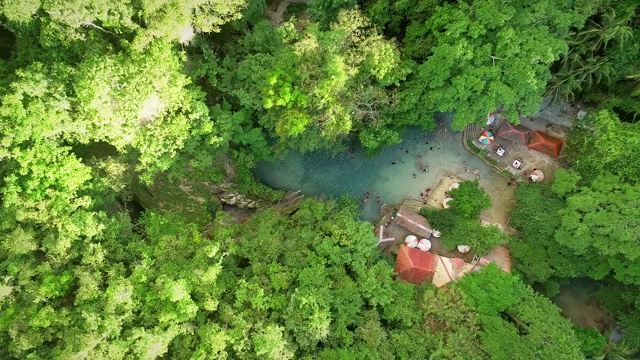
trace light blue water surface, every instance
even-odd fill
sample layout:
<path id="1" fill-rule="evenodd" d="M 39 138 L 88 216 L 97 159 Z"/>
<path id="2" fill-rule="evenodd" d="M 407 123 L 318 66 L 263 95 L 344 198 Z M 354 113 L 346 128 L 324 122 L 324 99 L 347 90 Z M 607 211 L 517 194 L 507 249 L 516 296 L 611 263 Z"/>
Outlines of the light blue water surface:
<path id="1" fill-rule="evenodd" d="M 450 130 L 445 123 L 434 131 L 429 132 L 416 127 L 408 128 L 403 137 L 403 143 L 385 149 L 377 155 L 371 158 L 365 157 L 361 149 L 354 149 L 353 153 L 349 152 L 332 157 L 328 152 L 317 152 L 302 154 L 295 152 L 290 154 L 284 159 L 271 162 L 260 162 L 255 169 L 256 176 L 264 183 L 273 188 L 284 190 L 301 190 L 306 196 L 321 195 L 336 197 L 346 194 L 362 200 L 369 191 L 373 197 L 365 203 L 361 203 L 362 218 L 373 222 L 379 217 L 381 204 L 396 204 L 410 198 L 420 199 L 420 192 L 430 187 L 435 187 L 441 178 L 451 173 L 471 171 L 478 168 L 482 183 L 499 176 L 483 162 L 464 148 L 462 142 L 462 133 Z M 423 166 L 428 166 L 428 171 L 422 171 Z M 401 149 L 408 149 L 408 154 Z M 376 201 L 379 195 L 380 202 Z M 399 163 L 393 164 L 399 159 Z"/>

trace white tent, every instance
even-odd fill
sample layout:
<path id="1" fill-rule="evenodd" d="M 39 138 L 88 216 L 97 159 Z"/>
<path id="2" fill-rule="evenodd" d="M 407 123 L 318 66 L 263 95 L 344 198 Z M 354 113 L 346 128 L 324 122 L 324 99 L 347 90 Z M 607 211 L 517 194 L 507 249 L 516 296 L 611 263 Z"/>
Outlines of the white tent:
<path id="1" fill-rule="evenodd" d="M 405 239 L 405 245 L 411 248 L 416 248 L 418 245 L 418 240 L 416 236 L 412 235 L 408 235 Z"/>
<path id="2" fill-rule="evenodd" d="M 424 251 L 428 251 L 430 250 L 432 245 L 429 239 L 421 239 L 418 243 L 417 247 L 419 248 L 417 249 Z"/>
<path id="3" fill-rule="evenodd" d="M 542 182 L 544 179 L 544 174 L 541 170 L 537 169 L 532 172 L 530 177 L 533 182 Z"/>
<path id="4" fill-rule="evenodd" d="M 464 254 L 469 252 L 471 248 L 469 245 L 458 245 L 457 247 L 458 251 Z"/>

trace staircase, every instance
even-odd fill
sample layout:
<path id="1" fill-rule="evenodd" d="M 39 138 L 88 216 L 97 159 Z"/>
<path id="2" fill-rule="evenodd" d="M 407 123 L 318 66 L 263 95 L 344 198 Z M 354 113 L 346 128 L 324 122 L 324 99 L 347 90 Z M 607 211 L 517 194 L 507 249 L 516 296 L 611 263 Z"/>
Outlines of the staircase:
<path id="1" fill-rule="evenodd" d="M 410 209 L 418 213 L 420 212 L 420 209 L 427 206 L 428 205 L 424 204 L 422 200 L 412 199 L 407 199 L 403 201 L 402 206 L 405 206 Z"/>
<path id="2" fill-rule="evenodd" d="M 468 139 L 475 139 L 479 133 L 479 128 L 477 124 L 468 124 L 464 131 L 464 140 L 466 146 Z"/>

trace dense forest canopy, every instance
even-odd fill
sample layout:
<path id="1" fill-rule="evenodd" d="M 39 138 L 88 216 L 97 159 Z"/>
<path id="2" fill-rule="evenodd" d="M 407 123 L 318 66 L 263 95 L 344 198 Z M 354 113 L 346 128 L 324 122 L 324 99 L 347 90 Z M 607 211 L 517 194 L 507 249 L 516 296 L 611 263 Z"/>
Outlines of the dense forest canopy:
<path id="1" fill-rule="evenodd" d="M 86 1 L 0 1 L 0 359 L 230 358 L 575 359 L 631 354 L 640 347 L 640 163 L 637 156 L 640 139 L 640 5 L 635 0 L 459 1 L 429 0 L 309 1 L 305 11 L 282 22 L 267 19 L 265 1 Z M 357 145 L 370 155 L 399 142 L 406 126 L 434 129 L 436 113 L 453 112 L 455 129 L 486 121 L 486 114 L 498 109 L 514 123 L 520 115 L 534 115 L 544 97 L 556 100 L 580 100 L 590 105 L 590 114 L 576 123 L 569 135 L 565 170 L 559 171 L 553 184 L 520 185 L 511 220 L 519 235 L 509 240 L 518 273 L 509 275 L 491 266 L 444 289 L 393 281 L 393 260 L 377 250 L 371 224 L 359 220 L 353 199 L 307 200 L 288 206 L 268 207 L 284 195 L 257 182 L 251 172 L 256 162 L 292 152 L 325 151 L 337 153 Z M 600 281 L 600 299 L 624 326 L 625 342 L 616 344 L 592 329 L 573 328 L 549 299 L 568 280 L 578 276 Z M 476 182 L 455 191 L 460 199 L 452 209 L 428 215 L 454 229 L 450 247 L 470 231 L 481 234 L 473 245 L 484 252 L 506 239 L 496 228 L 481 226 L 476 216 L 484 207 Z M 241 223 L 227 215 L 211 192 L 221 187 L 255 199 L 262 209 Z M 139 215 L 131 205 L 142 201 L 147 209 Z"/>

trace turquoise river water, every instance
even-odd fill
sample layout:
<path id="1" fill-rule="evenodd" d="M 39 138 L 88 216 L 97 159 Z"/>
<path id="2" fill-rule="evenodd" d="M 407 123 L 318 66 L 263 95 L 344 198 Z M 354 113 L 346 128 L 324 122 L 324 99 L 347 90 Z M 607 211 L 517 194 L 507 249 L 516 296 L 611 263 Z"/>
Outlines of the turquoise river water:
<path id="1" fill-rule="evenodd" d="M 372 194 L 372 198 L 361 206 L 362 215 L 365 220 L 374 221 L 378 218 L 381 204 L 398 204 L 404 199 L 420 197 L 420 192 L 435 185 L 446 174 L 478 169 L 482 185 L 500 176 L 482 161 L 463 147 L 462 140 L 463 133 L 451 131 L 445 123 L 434 131 L 429 132 L 416 127 L 410 128 L 405 132 L 402 143 L 385 149 L 375 156 L 368 159 L 360 149 L 334 156 L 324 152 L 318 152 L 302 154 L 293 152 L 283 159 L 270 162 L 262 162 L 257 165 L 255 174 L 262 182 L 276 189 L 289 190 L 301 190 L 304 195 L 321 195 L 336 197 L 345 194 L 362 199 L 368 191 Z M 424 166 L 428 166 L 428 171 L 421 170 Z M 376 201 L 379 195 L 380 202 Z"/>

